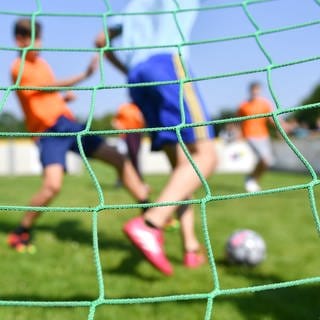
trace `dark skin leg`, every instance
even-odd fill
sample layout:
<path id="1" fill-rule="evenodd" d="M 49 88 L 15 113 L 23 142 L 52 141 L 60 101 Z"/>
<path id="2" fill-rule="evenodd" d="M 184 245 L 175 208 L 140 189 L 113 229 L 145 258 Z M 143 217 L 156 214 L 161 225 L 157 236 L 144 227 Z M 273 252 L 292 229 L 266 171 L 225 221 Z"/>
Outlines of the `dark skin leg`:
<path id="1" fill-rule="evenodd" d="M 252 173 L 251 172 L 250 176 L 258 181 L 265 172 L 266 171 L 268 167 L 266 163 L 262 160 L 259 160 L 259 161 L 256 166 Z"/>

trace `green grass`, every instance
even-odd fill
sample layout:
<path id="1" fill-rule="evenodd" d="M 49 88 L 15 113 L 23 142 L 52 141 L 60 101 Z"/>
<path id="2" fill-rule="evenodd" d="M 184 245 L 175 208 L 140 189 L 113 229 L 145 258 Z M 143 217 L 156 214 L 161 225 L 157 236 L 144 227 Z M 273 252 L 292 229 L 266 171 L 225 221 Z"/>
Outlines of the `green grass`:
<path id="1" fill-rule="evenodd" d="M 301 190 L 235 200 L 226 200 L 209 203 L 207 207 L 208 224 L 218 270 L 222 289 L 274 283 L 319 275 L 319 251 L 320 245 L 305 189 Z M 0 244 L 0 300 L 94 300 L 99 296 L 92 248 L 91 213 L 46 213 L 38 222 L 35 243 L 38 251 L 35 255 L 19 254 L 6 247 L 6 233 L 14 228 L 21 217 L 22 212 L 1 212 Z M 192 271 L 185 270 L 181 264 L 182 257 L 181 244 L 178 232 L 166 233 L 166 246 L 168 255 L 175 268 L 175 275 L 170 278 L 164 277 L 152 268 L 128 242 L 122 234 L 121 227 L 126 220 L 137 214 L 138 210 L 120 210 L 99 212 L 99 242 L 105 289 L 107 298 L 144 297 L 176 294 L 209 292 L 215 287 L 208 266 Z M 251 294 L 218 297 L 214 304 L 214 319 L 223 320 L 261 319 L 266 320 L 277 319 L 320 319 L 320 284 L 311 285 Z M 97 308 L 95 320 L 114 319 L 150 319 L 161 320 L 172 319 L 191 320 L 204 318 L 206 301 L 180 302 L 119 306 L 102 306 Z M 268 247 L 267 261 L 255 268 L 230 266 L 224 262 L 224 245 L 228 236 L 238 228 L 251 228 L 263 235 Z M 87 320 L 88 308 L 0 307 L 0 320 Z M 99 201 L 89 176 L 85 175 L 77 177 L 67 176 L 63 191 L 53 206 L 95 206 Z M 25 205 L 40 183 L 39 177 L 1 177 L 0 205 Z M 116 204 L 133 202 L 124 189 L 113 189 L 114 173 L 96 165 L 95 169 L 102 185 L 107 203 Z M 242 175 L 216 175 L 209 180 L 214 195 L 242 192 Z M 268 173 L 262 182 L 265 189 L 304 183 L 310 180 L 309 176 L 280 173 Z M 153 187 L 153 197 L 157 194 L 165 182 L 166 177 L 153 176 L 146 179 Z M 201 235 L 199 208 L 196 205 L 198 231 Z"/>

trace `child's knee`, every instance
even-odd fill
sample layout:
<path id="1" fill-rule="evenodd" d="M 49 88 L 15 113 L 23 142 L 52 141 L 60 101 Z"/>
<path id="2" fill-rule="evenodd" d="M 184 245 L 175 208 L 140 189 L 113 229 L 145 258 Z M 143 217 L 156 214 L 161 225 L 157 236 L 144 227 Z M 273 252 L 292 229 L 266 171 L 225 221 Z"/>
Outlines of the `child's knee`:
<path id="1" fill-rule="evenodd" d="M 119 152 L 116 156 L 115 154 L 113 165 L 116 170 L 121 173 L 123 172 L 126 165 L 129 161 L 131 163 L 127 157 L 127 156 L 120 153 Z"/>
<path id="2" fill-rule="evenodd" d="M 214 143 L 213 141 L 208 139 L 209 140 L 204 140 L 198 141 L 195 147 L 195 153 L 197 156 L 198 161 L 202 164 L 203 170 L 203 175 L 208 176 L 213 173 L 213 172 L 217 165 L 217 155 Z"/>
<path id="3" fill-rule="evenodd" d="M 115 147 L 107 145 L 108 144 L 104 144 L 94 153 L 93 157 L 114 167 L 117 171 L 121 171 L 127 158 L 124 154 L 120 153 Z"/>
<path id="4" fill-rule="evenodd" d="M 60 184 L 62 183 L 50 182 L 44 186 L 45 192 L 48 198 L 52 198 L 59 194 L 61 190 L 62 185 Z"/>

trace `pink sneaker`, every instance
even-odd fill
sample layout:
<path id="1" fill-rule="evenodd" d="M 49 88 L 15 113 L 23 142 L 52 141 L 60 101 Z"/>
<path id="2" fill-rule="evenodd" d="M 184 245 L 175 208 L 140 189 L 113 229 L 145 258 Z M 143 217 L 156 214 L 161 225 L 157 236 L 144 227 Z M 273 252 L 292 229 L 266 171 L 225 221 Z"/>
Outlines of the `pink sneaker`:
<path id="1" fill-rule="evenodd" d="M 186 252 L 184 258 L 184 263 L 185 267 L 190 268 L 192 269 L 197 268 L 206 263 L 206 257 L 202 251 L 203 250 L 200 250 L 196 252 Z"/>
<path id="2" fill-rule="evenodd" d="M 128 221 L 124 226 L 123 231 L 134 245 L 141 251 L 149 262 L 160 271 L 166 275 L 170 276 L 173 272 L 173 268 L 168 260 L 165 255 L 163 247 L 164 240 L 163 239 L 163 234 L 162 230 L 152 228 L 146 225 L 142 217 L 137 217 Z"/>

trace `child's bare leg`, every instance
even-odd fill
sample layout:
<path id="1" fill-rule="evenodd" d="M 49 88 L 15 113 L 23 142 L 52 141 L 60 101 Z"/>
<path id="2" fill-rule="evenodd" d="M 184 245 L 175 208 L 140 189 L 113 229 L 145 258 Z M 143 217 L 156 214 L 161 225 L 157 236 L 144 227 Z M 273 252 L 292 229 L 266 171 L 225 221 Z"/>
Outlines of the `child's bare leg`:
<path id="1" fill-rule="evenodd" d="M 157 269 L 167 275 L 172 275 L 173 269 L 163 250 L 163 233 L 161 229 L 172 216 L 178 206 L 163 207 L 157 207 L 148 209 L 144 216 L 132 219 L 125 224 L 124 228 L 124 232 L 134 244 Z M 171 202 L 186 199 L 200 185 L 200 181 L 193 168 L 185 156 L 180 158 L 182 151 L 179 145 L 175 145 L 166 148 L 166 152 L 169 159 L 174 168 L 169 180 L 157 202 Z M 184 258 L 184 265 L 189 268 L 197 268 L 205 262 L 205 258 L 202 253 L 194 252 L 192 248 L 199 245 L 194 233 L 193 213 L 191 209 L 183 220 L 183 234 L 186 244 L 192 251 L 186 251 Z M 196 164 L 201 172 L 206 177 L 212 172 L 215 164 L 215 155 L 213 145 L 211 141 L 207 140 L 188 146 L 188 147 Z"/>
<path id="2" fill-rule="evenodd" d="M 125 186 L 135 199 L 136 199 L 140 202 L 143 202 L 147 200 L 149 195 L 149 186 L 145 185 L 139 176 L 129 159 L 128 159 L 117 151 L 116 148 L 109 146 L 106 144 L 102 144 L 94 154 L 93 157 L 111 165 L 116 169 L 122 181 Z"/>
<path id="3" fill-rule="evenodd" d="M 259 160 L 259 161 L 254 169 L 254 171 L 249 175 L 252 177 L 256 179 L 256 180 L 260 180 L 261 176 L 264 174 L 268 167 L 266 163 L 262 160 Z"/>
<path id="4" fill-rule="evenodd" d="M 42 185 L 40 189 L 33 197 L 30 202 L 30 206 L 34 207 L 38 207 L 45 206 L 51 202 L 56 195 L 60 192 L 63 180 L 64 172 L 63 167 L 59 164 L 53 164 L 47 166 L 44 170 L 43 177 L 43 181 Z M 32 227 L 35 221 L 39 216 L 41 212 L 35 211 L 28 211 L 23 218 L 21 225 L 23 227 L 29 229 Z"/>
<path id="5" fill-rule="evenodd" d="M 59 192 L 61 188 L 63 180 L 64 172 L 63 166 L 59 164 L 53 164 L 47 166 L 44 170 L 43 176 L 43 180 L 42 185 L 40 189 L 33 197 L 30 202 L 30 206 L 35 207 L 42 207 L 48 205 L 55 197 Z M 32 246 L 30 246 L 30 231 L 37 219 L 40 215 L 40 212 L 36 211 L 27 211 L 24 216 L 20 224 L 13 232 L 9 234 L 7 240 L 9 245 L 13 248 L 18 251 L 24 251 L 27 247 L 31 250 Z"/>
<path id="6" fill-rule="evenodd" d="M 187 198 L 191 194 L 201 185 L 199 178 L 190 163 L 186 160 L 184 161 L 178 162 L 171 175 L 169 181 L 157 200 L 157 202 L 167 202 L 180 201 Z M 188 146 L 193 159 L 204 177 L 208 177 L 212 172 L 216 163 L 216 157 L 212 140 L 202 140 Z M 165 206 L 163 207 L 158 207 L 150 208 L 145 214 L 145 219 L 156 227 L 162 228 L 166 223 L 178 206 Z M 175 151 L 174 146 L 165 149 L 170 160 Z"/>
<path id="7" fill-rule="evenodd" d="M 188 205 L 182 205 L 177 208 L 177 214 L 180 221 L 181 233 L 184 248 L 185 252 L 196 251 L 198 250 L 200 246 L 199 242 L 195 233 L 194 222 L 194 210 L 192 206 Z M 181 147 L 177 146 L 172 152 L 172 150 L 167 152 L 168 158 L 173 169 L 179 165 L 181 165 L 184 163 L 188 163 L 188 160 Z"/>
<path id="8" fill-rule="evenodd" d="M 181 205 L 177 210 L 178 216 L 180 221 L 181 231 L 182 238 L 185 252 L 194 252 L 200 249 L 200 244 L 195 233 L 194 214 L 194 210 L 192 206 L 188 205 Z"/>
<path id="9" fill-rule="evenodd" d="M 190 268 L 198 268 L 206 262 L 206 257 L 199 242 L 195 233 L 194 211 L 193 207 L 187 205 L 183 205 L 178 208 L 177 212 L 180 218 L 181 232 L 185 252 L 184 257 L 184 263 L 185 267 Z"/>

